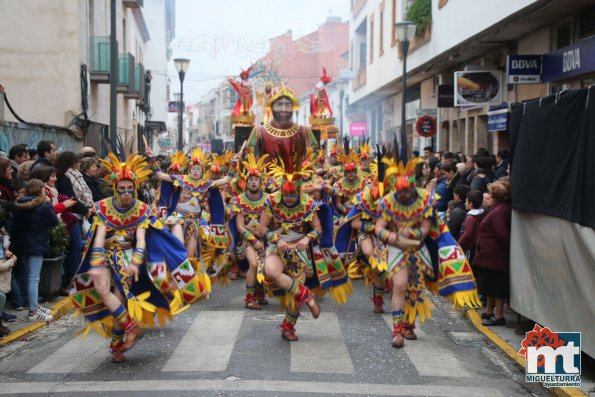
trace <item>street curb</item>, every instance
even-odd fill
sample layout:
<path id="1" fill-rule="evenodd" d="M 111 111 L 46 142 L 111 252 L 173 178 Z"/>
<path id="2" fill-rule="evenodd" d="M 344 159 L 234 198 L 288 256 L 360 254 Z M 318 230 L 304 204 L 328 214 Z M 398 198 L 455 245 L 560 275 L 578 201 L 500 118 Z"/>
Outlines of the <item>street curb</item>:
<path id="1" fill-rule="evenodd" d="M 15 341 L 15 340 L 19 340 L 25 336 L 33 332 L 46 326 L 50 322 L 35 322 L 37 323 L 32 323 L 7 335 L 0 339 L 0 346 L 4 346 Z M 72 303 L 69 297 L 66 297 L 51 307 L 54 320 L 56 320 L 68 313 L 73 309 Z"/>
<path id="2" fill-rule="evenodd" d="M 463 312 L 465 315 L 477 329 L 520 366 L 525 369 L 526 365 L 525 360 L 518 354 L 518 350 L 515 349 L 488 327 L 484 326 L 482 323 L 481 317 L 475 309 L 469 309 Z M 548 389 L 549 390 L 559 397 L 589 397 L 583 392 L 579 388 L 562 387 L 553 387 Z"/>

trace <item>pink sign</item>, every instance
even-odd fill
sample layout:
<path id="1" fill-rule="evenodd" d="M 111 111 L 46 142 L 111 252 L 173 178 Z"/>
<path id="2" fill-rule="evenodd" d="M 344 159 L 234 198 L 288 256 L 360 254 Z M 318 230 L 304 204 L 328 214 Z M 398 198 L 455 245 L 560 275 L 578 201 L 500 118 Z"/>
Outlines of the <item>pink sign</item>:
<path id="1" fill-rule="evenodd" d="M 367 134 L 367 123 L 365 122 L 354 122 L 350 123 L 350 135 L 355 136 L 363 136 Z"/>

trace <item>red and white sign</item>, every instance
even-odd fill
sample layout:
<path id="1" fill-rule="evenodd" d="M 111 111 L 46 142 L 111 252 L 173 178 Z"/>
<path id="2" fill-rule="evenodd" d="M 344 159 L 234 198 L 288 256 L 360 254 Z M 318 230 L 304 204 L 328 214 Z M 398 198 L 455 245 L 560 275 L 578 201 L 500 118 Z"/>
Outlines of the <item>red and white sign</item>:
<path id="1" fill-rule="evenodd" d="M 420 136 L 428 138 L 434 136 L 436 133 L 436 122 L 437 124 L 436 118 L 432 117 L 428 115 L 423 115 L 417 119 L 416 126 L 416 130 Z"/>

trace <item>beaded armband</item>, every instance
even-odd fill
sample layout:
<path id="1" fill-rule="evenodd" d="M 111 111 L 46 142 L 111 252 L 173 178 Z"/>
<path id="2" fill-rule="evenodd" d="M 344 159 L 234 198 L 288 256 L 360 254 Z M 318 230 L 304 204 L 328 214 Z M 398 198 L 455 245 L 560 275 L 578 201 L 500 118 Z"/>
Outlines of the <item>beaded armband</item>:
<path id="1" fill-rule="evenodd" d="M 422 232 L 421 229 L 417 228 L 419 229 L 413 229 L 410 234 L 412 239 L 419 240 L 420 240 L 422 236 Z"/>
<path id="2" fill-rule="evenodd" d="M 306 237 L 308 237 L 310 241 L 311 242 L 315 240 L 317 240 L 320 235 L 320 232 L 316 230 L 313 230 L 306 234 Z"/>
<path id="3" fill-rule="evenodd" d="M 143 264 L 144 263 L 145 253 L 145 249 L 141 248 L 135 248 L 133 253 L 132 256 L 131 263 L 134 265 L 139 266 Z"/>
<path id="4" fill-rule="evenodd" d="M 91 267 L 98 266 L 102 266 L 104 263 L 106 256 L 106 252 L 105 248 L 99 248 L 94 247 L 90 248 L 90 258 L 89 263 Z"/>
<path id="5" fill-rule="evenodd" d="M 257 239 L 249 230 L 245 230 L 242 234 L 242 238 L 247 241 L 251 244 L 253 244 Z"/>
<path id="6" fill-rule="evenodd" d="M 277 244 L 277 243 L 281 238 L 279 235 L 267 229 L 264 234 L 263 236 L 266 240 L 275 244 Z"/>
<path id="7" fill-rule="evenodd" d="M 389 231 L 385 229 L 384 229 L 379 232 L 377 230 L 377 236 L 382 242 L 386 243 L 388 240 L 389 235 Z"/>
<path id="8" fill-rule="evenodd" d="M 375 227 L 375 225 L 374 224 L 370 222 L 362 221 L 362 223 L 360 227 L 360 230 L 364 233 L 370 234 L 374 231 Z"/>

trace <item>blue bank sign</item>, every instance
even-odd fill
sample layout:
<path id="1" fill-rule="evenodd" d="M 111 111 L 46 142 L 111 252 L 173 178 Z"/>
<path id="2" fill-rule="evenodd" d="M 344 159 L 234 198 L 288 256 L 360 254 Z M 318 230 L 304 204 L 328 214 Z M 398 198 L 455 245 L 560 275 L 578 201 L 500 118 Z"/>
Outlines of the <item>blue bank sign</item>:
<path id="1" fill-rule="evenodd" d="M 542 59 L 542 55 L 509 55 L 507 61 L 507 66 L 508 84 L 541 83 Z"/>
<path id="2" fill-rule="evenodd" d="M 595 36 L 588 39 L 580 41 L 574 44 L 560 49 L 542 56 L 543 65 L 542 72 L 542 80 L 545 82 L 560 80 L 595 71 Z"/>

